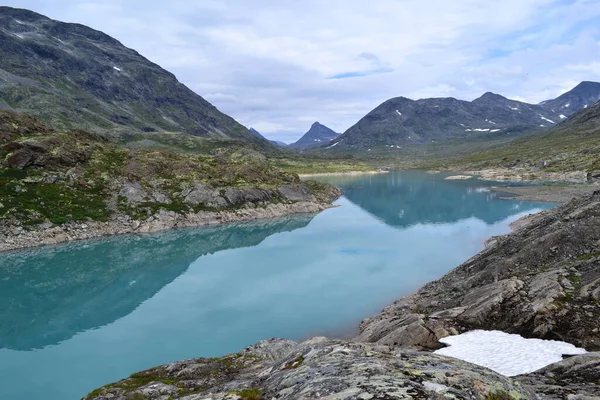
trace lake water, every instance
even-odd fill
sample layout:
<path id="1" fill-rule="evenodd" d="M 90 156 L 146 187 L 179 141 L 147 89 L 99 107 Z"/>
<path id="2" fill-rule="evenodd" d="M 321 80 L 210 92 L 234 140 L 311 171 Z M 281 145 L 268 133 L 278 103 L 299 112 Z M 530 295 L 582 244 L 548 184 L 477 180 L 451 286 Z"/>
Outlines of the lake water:
<path id="1" fill-rule="evenodd" d="M 399 296 L 409 294 L 423 284 L 437 278 L 483 249 L 486 238 L 509 232 L 509 223 L 527 213 L 550 207 L 546 204 L 499 200 L 478 181 L 445 181 L 442 176 L 415 171 L 373 175 L 322 178 L 345 190 L 336 207 L 317 215 L 302 215 L 281 219 L 174 231 L 144 236 L 132 235 L 0 255 L 0 399 L 34 399 L 57 400 L 79 399 L 91 390 L 145 368 L 180 359 L 220 355 L 238 350 L 263 338 L 284 337 L 300 340 L 319 334 L 345 336 L 354 334 L 360 320 L 376 312 Z"/>

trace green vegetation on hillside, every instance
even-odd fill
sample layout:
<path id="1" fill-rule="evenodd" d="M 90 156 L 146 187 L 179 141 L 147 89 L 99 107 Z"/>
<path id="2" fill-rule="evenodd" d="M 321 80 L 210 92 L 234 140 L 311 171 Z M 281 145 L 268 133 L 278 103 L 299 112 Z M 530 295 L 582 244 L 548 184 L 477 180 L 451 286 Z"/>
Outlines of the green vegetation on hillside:
<path id="1" fill-rule="evenodd" d="M 53 131 L 28 116 L 3 111 L 0 115 L 0 221 L 26 225 L 48 222 L 60 224 L 70 221 L 107 221 L 112 215 L 124 214 L 136 219 L 147 219 L 161 210 L 183 213 L 205 210 L 232 209 L 252 204 L 258 206 L 270 203 L 290 202 L 297 198 L 314 198 L 323 202 L 331 201 L 335 195 L 333 187 L 314 183 L 302 183 L 297 175 L 277 168 L 263 155 L 234 141 L 219 142 L 214 140 L 189 137 L 190 142 L 181 142 L 186 136 L 174 135 L 175 140 L 171 146 L 144 146 L 129 148 L 113 142 L 97 134 L 83 131 Z M 277 189 L 286 185 L 292 185 L 294 194 L 285 195 Z M 192 143 L 185 151 L 174 151 L 181 147 L 181 143 Z M 201 147 L 209 141 L 214 147 Z"/>

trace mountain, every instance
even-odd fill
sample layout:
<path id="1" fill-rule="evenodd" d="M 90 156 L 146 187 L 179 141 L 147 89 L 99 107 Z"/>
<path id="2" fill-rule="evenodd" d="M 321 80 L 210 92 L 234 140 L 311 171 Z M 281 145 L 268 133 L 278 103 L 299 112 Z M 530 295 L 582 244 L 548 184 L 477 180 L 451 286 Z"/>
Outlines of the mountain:
<path id="1" fill-rule="evenodd" d="M 414 100 L 403 97 L 394 98 L 386 101 L 369 113 L 327 147 L 342 151 L 355 150 L 363 150 L 373 147 L 391 147 L 398 148 L 410 144 L 423 144 L 451 138 L 470 138 L 491 135 L 517 134 L 550 128 L 567 118 L 567 111 L 552 109 L 550 101 L 535 105 L 509 99 L 497 94 L 489 92 L 470 102 L 451 98 L 434 98 Z M 573 99 L 569 108 L 571 113 L 578 111 L 585 107 L 587 101 L 592 105 L 592 99 L 600 97 L 600 83 L 584 82 L 570 92 L 564 94 L 562 101 Z"/>
<path id="2" fill-rule="evenodd" d="M 329 128 L 323 125 L 318 122 L 314 122 L 308 132 L 303 135 L 298 141 L 290 145 L 290 147 L 297 148 L 306 148 L 318 146 L 322 144 L 330 141 L 338 137 L 340 133 L 337 133 Z"/>
<path id="3" fill-rule="evenodd" d="M 541 179 L 545 176 L 548 180 L 587 181 L 591 182 L 600 181 L 600 102 L 581 110 L 553 128 L 539 134 L 524 137 L 481 151 L 451 160 L 443 160 L 444 165 L 455 170 L 470 171 L 495 170 L 504 171 L 507 175 L 536 176 Z"/>
<path id="4" fill-rule="evenodd" d="M 1 6 L 0 11 L 0 108 L 25 112 L 57 128 L 78 128 L 95 131 L 182 132 L 203 137 L 222 139 L 237 139 L 259 143 L 258 139 L 245 128 L 178 81 L 175 76 L 108 35 L 82 25 L 56 21 L 31 11 Z"/>
<path id="5" fill-rule="evenodd" d="M 279 141 L 270 140 L 265 137 L 259 132 L 253 128 L 249 128 L 249 131 L 255 136 L 270 142 L 271 143 L 276 145 L 278 146 L 285 147 L 289 146 L 286 143 Z"/>
<path id="6" fill-rule="evenodd" d="M 595 104 L 600 100 L 600 83 L 587 81 L 582 82 L 573 89 L 552 100 L 548 100 L 541 103 L 540 104 L 547 108 L 554 110 L 568 117 L 580 110 Z"/>

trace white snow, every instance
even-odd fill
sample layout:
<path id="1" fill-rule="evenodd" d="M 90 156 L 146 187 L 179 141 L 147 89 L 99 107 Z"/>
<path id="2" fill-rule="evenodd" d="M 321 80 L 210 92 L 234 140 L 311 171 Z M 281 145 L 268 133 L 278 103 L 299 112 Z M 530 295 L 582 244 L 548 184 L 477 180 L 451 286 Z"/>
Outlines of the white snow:
<path id="1" fill-rule="evenodd" d="M 340 141 L 341 142 L 337 142 L 328 147 L 326 147 L 326 149 L 330 149 L 330 148 L 334 147 L 340 143 L 342 142 Z"/>
<path id="2" fill-rule="evenodd" d="M 540 127 L 545 127 L 545 125 L 541 124 Z"/>
<path id="3" fill-rule="evenodd" d="M 508 106 L 510 109 L 516 111 L 520 109 L 517 107 L 514 108 L 510 106 Z"/>
<path id="4" fill-rule="evenodd" d="M 398 110 L 396 110 L 396 113 L 401 116 L 402 116 L 401 112 Z"/>
<path id="5" fill-rule="evenodd" d="M 475 330 L 455 336 L 451 336 L 440 339 L 441 342 L 451 346 L 434 351 L 435 353 L 456 358 L 486 367 L 506 376 L 514 376 L 532 372 L 551 364 L 562 360 L 562 355 L 573 355 L 586 353 L 585 349 L 578 348 L 571 344 L 565 342 L 536 339 L 525 339 L 519 335 L 506 333 L 498 331 L 491 331 Z"/>
<path id="6" fill-rule="evenodd" d="M 321 142 L 321 139 L 312 139 L 316 142 Z"/>
<path id="7" fill-rule="evenodd" d="M 561 114 L 560 117 L 562 119 L 566 119 L 567 117 L 565 115 Z"/>
<path id="8" fill-rule="evenodd" d="M 465 129 L 465 131 L 469 132 L 473 130 L 471 129 Z"/>
<path id="9" fill-rule="evenodd" d="M 563 107 L 567 107 L 566 108 L 570 107 L 570 103 L 565 104 Z"/>
<path id="10" fill-rule="evenodd" d="M 121 70 L 121 69 L 115 66 L 113 66 L 114 69 L 120 72 Z"/>
<path id="11" fill-rule="evenodd" d="M 496 123 L 490 120 L 486 119 L 485 121 L 492 124 L 496 124 Z"/>
<path id="12" fill-rule="evenodd" d="M 545 117 L 540 114 L 538 114 L 541 118 L 541 119 L 549 122 L 553 124 L 555 123 L 555 122 Z"/>
<path id="13" fill-rule="evenodd" d="M 400 149 L 403 147 L 396 145 L 396 148 Z"/>
<path id="14" fill-rule="evenodd" d="M 459 123 L 461 126 L 465 127 L 467 126 L 461 123 Z"/>
<path id="15" fill-rule="evenodd" d="M 494 130 L 490 130 L 490 132 L 497 132 L 501 130 L 502 129 L 492 129 Z"/>
<path id="16" fill-rule="evenodd" d="M 487 132 L 491 130 L 488 128 L 484 129 L 480 128 L 475 128 L 477 129 L 473 129 L 473 131 L 480 132 Z"/>
<path id="17" fill-rule="evenodd" d="M 588 107 L 587 103 L 585 106 L 584 104 L 584 108 L 588 108 Z"/>

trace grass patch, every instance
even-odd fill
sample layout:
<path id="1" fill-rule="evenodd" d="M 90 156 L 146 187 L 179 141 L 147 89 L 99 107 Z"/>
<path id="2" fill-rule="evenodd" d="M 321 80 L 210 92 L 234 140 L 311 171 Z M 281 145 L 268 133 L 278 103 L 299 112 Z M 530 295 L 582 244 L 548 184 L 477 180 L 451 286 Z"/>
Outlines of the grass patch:
<path id="1" fill-rule="evenodd" d="M 261 400 L 263 397 L 263 393 L 261 389 L 259 388 L 247 388 L 249 389 L 245 389 L 237 391 L 237 394 L 244 400 Z"/>
<path id="2" fill-rule="evenodd" d="M 484 396 L 485 400 L 517 400 L 508 392 L 503 390 L 499 390 L 499 391 L 488 393 Z"/>

